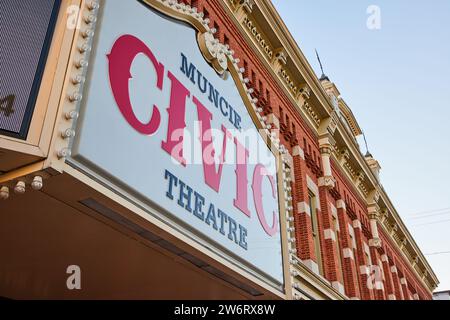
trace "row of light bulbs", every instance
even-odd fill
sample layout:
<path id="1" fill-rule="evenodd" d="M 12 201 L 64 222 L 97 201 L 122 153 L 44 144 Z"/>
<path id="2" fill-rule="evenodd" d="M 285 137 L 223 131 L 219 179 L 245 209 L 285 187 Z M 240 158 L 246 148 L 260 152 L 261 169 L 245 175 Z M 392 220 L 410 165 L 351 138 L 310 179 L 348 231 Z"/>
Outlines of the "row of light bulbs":
<path id="1" fill-rule="evenodd" d="M 69 102 L 73 104 L 74 108 L 64 114 L 65 119 L 71 124 L 78 119 L 79 114 L 76 108 L 77 103 L 81 102 L 82 98 L 81 88 L 85 81 L 85 71 L 89 64 L 88 60 L 88 56 L 91 50 L 91 46 L 90 44 L 94 35 L 93 25 L 97 20 L 97 15 L 99 7 L 99 3 L 95 0 L 90 0 L 86 4 L 88 11 L 83 20 L 86 26 L 84 30 L 80 32 L 81 38 L 85 41 L 77 47 L 78 51 L 81 55 L 81 58 L 77 60 L 74 64 L 79 73 L 75 75 L 71 78 L 71 83 L 79 89 L 73 92 L 68 95 Z M 70 127 L 61 131 L 61 138 L 68 140 L 73 138 L 76 134 L 75 130 Z M 71 156 L 71 150 L 67 146 L 57 151 L 57 155 L 59 159 L 64 159 Z"/>
<path id="2" fill-rule="evenodd" d="M 32 181 L 31 184 L 32 189 L 38 191 L 42 189 L 43 187 L 43 178 L 40 176 L 35 176 Z M 22 180 L 18 180 L 14 188 L 14 192 L 17 194 L 24 194 L 26 191 L 26 182 Z M 5 200 L 9 198 L 10 194 L 10 188 L 7 186 L 2 186 L 0 189 L 0 199 Z"/>

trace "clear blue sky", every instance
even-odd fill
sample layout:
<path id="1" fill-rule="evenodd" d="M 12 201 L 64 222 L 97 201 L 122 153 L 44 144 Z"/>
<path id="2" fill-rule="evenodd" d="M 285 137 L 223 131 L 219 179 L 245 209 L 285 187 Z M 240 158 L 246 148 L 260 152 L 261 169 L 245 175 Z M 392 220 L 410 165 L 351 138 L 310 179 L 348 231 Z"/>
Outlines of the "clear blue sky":
<path id="1" fill-rule="evenodd" d="M 352 109 L 367 137 L 371 153 L 379 160 L 382 167 L 381 178 L 382 183 L 424 254 L 440 252 L 450 252 L 450 124 L 450 0 L 421 1 L 401 0 L 351 0 L 343 1 L 321 0 L 272 0 L 300 47 L 319 76 L 320 70 L 313 50 L 318 49 L 326 73 L 339 89 L 343 97 Z M 438 290 L 450 290 L 450 253 L 426 256 L 441 282 Z M 368 30 L 366 23 L 369 16 L 366 11 L 370 5 L 377 5 L 381 11 L 381 30 Z"/>

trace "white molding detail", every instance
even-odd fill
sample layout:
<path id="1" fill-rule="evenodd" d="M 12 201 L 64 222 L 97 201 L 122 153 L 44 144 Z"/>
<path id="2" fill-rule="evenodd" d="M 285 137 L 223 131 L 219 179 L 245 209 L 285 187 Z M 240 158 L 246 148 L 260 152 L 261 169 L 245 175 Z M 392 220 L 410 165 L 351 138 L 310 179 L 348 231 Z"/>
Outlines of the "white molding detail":
<path id="1" fill-rule="evenodd" d="M 401 277 L 400 282 L 402 285 L 407 285 L 407 281 L 406 278 L 402 278 Z"/>
<path id="2" fill-rule="evenodd" d="M 293 156 L 300 156 L 301 159 L 305 160 L 305 156 L 304 151 L 301 147 L 297 145 L 298 146 L 294 146 L 293 151 Z"/>
<path id="3" fill-rule="evenodd" d="M 344 248 L 343 251 L 343 257 L 346 258 L 350 258 L 354 260 L 354 256 L 353 251 L 351 248 Z"/>
<path id="4" fill-rule="evenodd" d="M 394 273 L 398 273 L 398 271 L 396 266 L 391 266 L 391 272 Z M 402 279 L 404 279 L 403 277 Z"/>
<path id="5" fill-rule="evenodd" d="M 297 205 L 299 214 L 300 213 L 304 213 L 308 215 L 309 216 L 311 216 L 311 212 L 310 207 L 306 202 L 299 202 Z"/>
<path id="6" fill-rule="evenodd" d="M 365 265 L 361 265 L 360 268 L 360 273 L 363 275 L 369 275 L 370 273 L 369 267 Z"/>
<path id="7" fill-rule="evenodd" d="M 341 199 L 337 201 L 336 204 L 338 209 L 342 209 L 346 210 L 346 205 L 344 200 Z"/>
<path id="8" fill-rule="evenodd" d="M 384 255 L 381 255 L 381 261 L 384 262 L 388 262 L 388 258 L 386 254 L 382 254 Z"/>
<path id="9" fill-rule="evenodd" d="M 336 235 L 334 231 L 335 230 L 330 229 L 326 229 L 325 231 L 324 229 L 324 236 L 326 240 L 330 239 L 335 242 L 336 242 Z"/>
<path id="10" fill-rule="evenodd" d="M 357 229 L 359 229 L 357 228 L 362 229 L 362 226 L 360 221 L 356 219 L 357 220 L 353 220 L 353 228 Z"/>
<path id="11" fill-rule="evenodd" d="M 396 300 L 396 296 L 393 294 L 389 294 L 388 296 L 388 300 Z"/>
<path id="12" fill-rule="evenodd" d="M 384 291 L 385 290 L 384 285 L 382 281 L 375 281 L 375 288 L 376 290 L 380 290 Z"/>

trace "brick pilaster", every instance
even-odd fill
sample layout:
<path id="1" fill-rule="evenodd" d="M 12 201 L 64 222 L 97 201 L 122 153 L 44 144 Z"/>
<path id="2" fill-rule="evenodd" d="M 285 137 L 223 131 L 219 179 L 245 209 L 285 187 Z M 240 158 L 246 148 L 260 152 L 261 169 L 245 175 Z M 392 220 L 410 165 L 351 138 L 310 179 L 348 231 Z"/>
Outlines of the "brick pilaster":
<path id="1" fill-rule="evenodd" d="M 390 261 L 389 266 L 390 273 L 392 276 L 393 283 L 394 285 L 394 289 L 395 295 L 397 300 L 404 300 L 405 298 L 403 293 L 403 289 L 401 283 L 401 278 L 398 273 L 398 271 L 394 264 Z"/>
<path id="2" fill-rule="evenodd" d="M 357 259 L 358 271 L 360 282 L 361 299 L 366 300 L 374 300 L 373 290 L 370 289 L 368 285 L 368 278 L 370 275 L 369 261 L 366 258 L 363 239 L 364 239 L 362 231 L 361 222 L 358 220 L 354 220 L 353 225 L 356 242 L 357 248 Z"/>
<path id="3" fill-rule="evenodd" d="M 387 298 L 389 300 L 400 300 L 400 298 L 396 295 L 394 287 L 394 283 L 392 275 L 390 269 L 389 260 L 386 254 L 383 254 L 381 257 L 382 264 L 384 272 L 385 280 L 385 286 Z"/>
<path id="4" fill-rule="evenodd" d="M 312 223 L 310 213 L 307 182 L 306 179 L 306 164 L 304 160 L 304 154 L 302 149 L 298 146 L 295 146 L 293 152 L 294 173 L 295 177 L 293 185 L 294 215 L 295 221 L 294 221 L 296 233 L 297 256 L 303 261 L 312 261 L 317 264 L 317 259 L 314 250 Z"/>
<path id="5" fill-rule="evenodd" d="M 372 263 L 374 275 L 375 277 L 373 282 L 374 284 L 374 293 L 375 299 L 380 300 L 385 300 L 388 298 L 385 294 L 385 282 L 383 279 L 383 272 L 381 266 L 380 268 L 380 263 L 381 261 L 379 253 L 376 247 L 372 246 L 370 248 L 370 252 L 372 259 Z M 376 271 L 375 271 L 375 268 L 380 270 Z"/>
<path id="6" fill-rule="evenodd" d="M 345 294 L 350 298 L 360 298 L 360 292 L 358 284 L 358 278 L 357 267 L 353 251 L 353 242 L 350 236 L 348 227 L 350 220 L 347 215 L 345 203 L 343 200 L 338 200 L 337 205 L 338 219 L 340 227 L 340 240 L 342 248 L 342 264 L 344 280 Z"/>
<path id="7" fill-rule="evenodd" d="M 336 240 L 336 231 L 332 222 L 333 218 L 331 208 L 331 204 L 333 200 L 330 195 L 328 187 L 324 186 L 319 186 L 320 203 L 321 211 L 319 222 L 321 226 L 320 230 L 321 233 L 323 258 L 324 274 L 325 278 L 331 282 L 334 288 L 340 291 L 344 291 L 343 280 L 339 268 L 340 268 L 339 263 L 337 243 Z"/>

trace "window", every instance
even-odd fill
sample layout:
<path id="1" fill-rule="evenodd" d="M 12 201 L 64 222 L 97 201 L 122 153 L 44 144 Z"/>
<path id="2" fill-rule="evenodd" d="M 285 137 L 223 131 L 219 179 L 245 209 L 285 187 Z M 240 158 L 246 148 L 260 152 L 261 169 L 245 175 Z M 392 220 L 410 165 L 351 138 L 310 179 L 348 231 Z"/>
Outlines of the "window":
<path id="1" fill-rule="evenodd" d="M 336 246 L 338 262 L 338 266 L 339 272 L 341 276 L 342 282 L 344 278 L 343 272 L 342 255 L 342 252 L 340 240 L 340 234 L 338 221 L 336 217 L 334 215 L 332 218 L 332 226 L 334 230 L 336 239 Z"/>
<path id="2" fill-rule="evenodd" d="M 314 249 L 317 262 L 319 268 L 319 272 L 322 276 L 324 274 L 323 269 L 321 252 L 320 239 L 318 221 L 316 201 L 316 196 L 311 192 L 309 192 L 309 205 L 310 213 L 312 224 L 312 230 Z"/>

